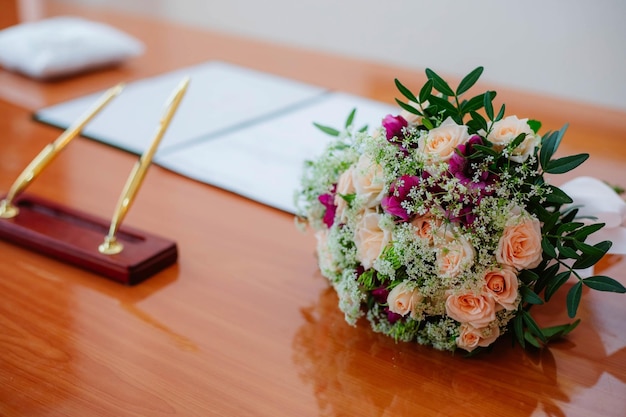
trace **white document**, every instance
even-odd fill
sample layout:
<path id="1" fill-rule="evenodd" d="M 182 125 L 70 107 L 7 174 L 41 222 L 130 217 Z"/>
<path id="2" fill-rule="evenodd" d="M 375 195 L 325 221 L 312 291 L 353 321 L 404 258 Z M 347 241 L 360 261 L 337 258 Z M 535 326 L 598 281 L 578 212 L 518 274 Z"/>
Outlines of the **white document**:
<path id="1" fill-rule="evenodd" d="M 212 61 L 203 64 L 128 84 L 120 94 L 88 124 L 83 132 L 85 136 L 137 154 L 143 153 L 150 145 L 167 101 L 174 90 L 185 76 L 191 76 L 190 84 L 177 112 L 163 138 L 158 153 L 186 142 L 239 128 L 243 125 L 270 117 L 302 104 L 324 93 L 325 89 L 292 80 L 218 61 Z M 37 120 L 63 128 L 67 127 L 94 105 L 102 91 L 40 110 L 34 115 Z"/>
<path id="2" fill-rule="evenodd" d="M 93 119 L 83 132 L 85 136 L 137 154 L 142 154 L 149 146 L 163 112 L 164 104 L 184 77 L 189 75 L 191 80 L 185 96 L 166 133 L 155 156 L 154 163 L 186 176 L 233 192 L 290 213 L 295 213 L 294 194 L 299 187 L 304 162 L 319 156 L 332 138 L 314 126 L 313 122 L 340 129 L 351 111 L 356 108 L 355 126 L 378 127 L 386 114 L 399 112 L 397 107 L 352 95 L 328 91 L 315 86 L 221 62 L 207 63 L 132 83 L 99 114 Z M 35 114 L 36 119 L 65 129 L 92 106 L 101 92 L 45 108 Z"/>
<path id="3" fill-rule="evenodd" d="M 330 93 L 307 106 L 255 125 L 242 129 L 165 154 L 156 159 L 158 164 L 188 177 L 223 188 L 284 211 L 295 213 L 294 196 L 299 187 L 304 162 L 320 155 L 332 138 L 314 126 L 313 122 L 341 129 L 353 107 L 357 109 L 354 124 L 357 128 L 367 124 L 371 129 L 378 127 L 386 114 L 397 112 L 397 108 L 386 104 L 343 93 Z"/>

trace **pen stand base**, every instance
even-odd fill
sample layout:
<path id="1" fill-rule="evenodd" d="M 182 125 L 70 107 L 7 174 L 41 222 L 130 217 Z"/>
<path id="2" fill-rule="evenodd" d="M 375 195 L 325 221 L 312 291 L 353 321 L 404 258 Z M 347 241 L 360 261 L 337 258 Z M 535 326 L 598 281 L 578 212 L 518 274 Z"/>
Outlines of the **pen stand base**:
<path id="1" fill-rule="evenodd" d="M 116 237 L 124 246 L 123 252 L 113 255 L 101 254 L 97 249 L 108 232 L 110 223 L 97 217 L 71 209 L 35 196 L 24 194 L 15 199 L 14 204 L 19 210 L 19 215 L 9 219 L 0 219 L 0 238 L 57 259 L 63 262 L 77 266 L 124 284 L 133 285 L 146 279 L 176 262 L 178 254 L 175 242 L 133 228 L 122 226 Z"/>

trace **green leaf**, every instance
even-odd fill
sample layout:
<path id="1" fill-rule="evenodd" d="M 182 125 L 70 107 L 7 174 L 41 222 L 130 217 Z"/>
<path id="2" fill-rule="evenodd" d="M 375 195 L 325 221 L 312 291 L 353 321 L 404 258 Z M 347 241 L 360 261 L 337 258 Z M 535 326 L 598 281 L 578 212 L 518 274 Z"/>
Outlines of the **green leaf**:
<path id="1" fill-rule="evenodd" d="M 510 150 L 514 150 L 525 140 L 526 136 L 526 134 L 525 133 L 521 133 L 507 145 L 507 148 Z"/>
<path id="2" fill-rule="evenodd" d="M 552 191 L 546 195 L 546 201 L 551 203 L 564 204 L 568 204 L 574 202 L 567 194 L 557 187 L 549 184 L 548 188 Z"/>
<path id="3" fill-rule="evenodd" d="M 573 237 L 577 240 L 582 242 L 591 234 L 599 230 L 606 225 L 604 224 L 606 223 L 597 223 L 585 226 L 578 230 L 573 234 Z"/>
<path id="4" fill-rule="evenodd" d="M 550 280 L 546 286 L 545 292 L 544 294 L 546 302 L 548 302 L 556 292 L 560 288 L 568 281 L 572 273 L 568 270 L 557 274 L 554 278 Z"/>
<path id="5" fill-rule="evenodd" d="M 581 258 L 577 260 L 572 267 L 574 269 L 583 269 L 588 268 L 596 264 L 606 253 L 610 248 L 612 246 L 612 242 L 608 241 L 604 241 L 592 246 L 578 241 L 574 241 L 574 245 L 582 252 Z"/>
<path id="6" fill-rule="evenodd" d="M 397 104 L 402 108 L 410 113 L 415 114 L 420 116 L 424 116 L 423 115 L 419 110 L 412 106 L 397 99 L 396 100 Z"/>
<path id="7" fill-rule="evenodd" d="M 355 108 L 354 107 L 348 116 L 345 123 L 345 128 L 347 129 L 352 125 L 356 112 L 357 109 Z"/>
<path id="8" fill-rule="evenodd" d="M 519 279 L 524 283 L 528 285 L 529 284 L 539 279 L 539 275 L 536 273 L 530 270 L 522 270 L 518 276 Z"/>
<path id="9" fill-rule="evenodd" d="M 571 318 L 575 318 L 578 309 L 581 298 L 582 292 L 582 285 L 583 287 L 582 281 L 578 281 L 574 286 L 572 286 L 568 292 L 566 299 L 567 308 L 568 312 L 568 316 Z"/>
<path id="10" fill-rule="evenodd" d="M 619 282 L 609 277 L 605 276 L 594 276 L 583 279 L 583 284 L 592 289 L 599 291 L 613 292 L 620 293 L 626 293 L 626 288 Z"/>
<path id="11" fill-rule="evenodd" d="M 431 95 L 433 86 L 433 81 L 429 79 L 420 90 L 419 95 L 419 101 L 420 103 L 424 103 L 428 98 Z"/>
<path id="12" fill-rule="evenodd" d="M 559 243 L 557 246 L 557 249 L 559 254 L 559 258 L 561 259 L 565 258 L 566 259 L 579 259 L 580 257 L 575 250 L 569 247 L 565 246 L 564 246 Z"/>
<path id="13" fill-rule="evenodd" d="M 533 318 L 528 312 L 523 310 L 522 316 L 525 324 L 526 324 L 529 330 L 533 335 L 537 337 L 543 342 L 547 342 L 543 333 L 538 325 Z"/>
<path id="14" fill-rule="evenodd" d="M 456 95 L 459 96 L 471 88 L 476 82 L 480 77 L 483 71 L 484 67 L 478 67 L 472 71 L 467 75 L 463 78 L 456 90 Z"/>
<path id="15" fill-rule="evenodd" d="M 545 170 L 552 157 L 558 148 L 567 128 L 567 123 L 562 129 L 557 132 L 550 132 L 543 137 L 541 146 L 540 155 L 540 161 L 541 167 Z"/>
<path id="16" fill-rule="evenodd" d="M 549 233 L 556 224 L 559 219 L 560 215 L 558 211 L 549 215 L 544 221 L 543 228 L 542 226 L 542 231 L 545 233 Z"/>
<path id="17" fill-rule="evenodd" d="M 560 268 L 560 266 L 558 263 L 554 263 L 542 271 L 538 271 L 537 274 L 541 277 L 535 282 L 534 289 L 535 293 L 540 293 L 545 287 L 549 281 L 553 279 Z M 547 261 L 545 259 L 541 264 L 545 265 Z"/>
<path id="18" fill-rule="evenodd" d="M 483 107 L 485 98 L 485 94 L 488 94 L 492 101 L 496 96 L 496 91 L 489 91 L 485 93 L 477 96 L 476 96 L 465 102 L 461 104 L 460 108 L 461 114 L 466 114 L 471 112 L 476 111 Z"/>
<path id="19" fill-rule="evenodd" d="M 493 110 L 492 99 L 489 93 L 491 93 L 488 91 L 484 93 L 483 98 L 483 103 L 487 117 L 490 119 L 488 120 L 493 120 L 494 118 Z"/>
<path id="20" fill-rule="evenodd" d="M 473 145 L 474 150 L 478 150 L 488 155 L 490 155 L 496 157 L 500 155 L 500 153 L 492 148 L 482 145 Z"/>
<path id="21" fill-rule="evenodd" d="M 472 118 L 473 121 L 475 121 L 479 128 L 475 130 L 479 130 L 481 129 L 485 131 L 485 132 L 488 130 L 488 126 L 487 122 L 482 115 L 474 111 L 471 111 L 470 114 Z"/>
<path id="22" fill-rule="evenodd" d="M 541 244 L 543 252 L 544 252 L 551 258 L 556 258 L 557 254 L 554 245 L 550 242 L 548 238 L 544 236 L 542 239 Z"/>
<path id="23" fill-rule="evenodd" d="M 557 229 L 556 234 L 559 235 L 563 234 L 563 233 L 572 231 L 582 226 L 584 226 L 584 223 L 580 222 L 568 222 L 570 223 L 565 223 L 560 225 Z"/>
<path id="24" fill-rule="evenodd" d="M 454 92 L 446 82 L 438 75 L 432 70 L 427 68 L 425 71 L 427 78 L 433 81 L 433 85 L 436 90 L 447 96 L 455 96 Z"/>
<path id="25" fill-rule="evenodd" d="M 522 296 L 522 301 L 531 304 L 536 305 L 540 305 L 544 303 L 544 301 L 534 292 L 529 288 L 525 286 L 521 286 L 523 287 L 520 287 L 520 292 Z"/>
<path id="26" fill-rule="evenodd" d="M 403 95 L 408 99 L 412 101 L 417 102 L 418 100 L 412 92 L 407 88 L 397 79 L 395 79 L 395 84 L 398 89 L 402 95 Z"/>
<path id="27" fill-rule="evenodd" d="M 551 340 L 562 337 L 566 335 L 576 328 L 580 322 L 580 319 L 578 319 L 572 323 L 554 326 L 541 329 L 546 339 Z"/>
<path id="28" fill-rule="evenodd" d="M 326 126 L 313 122 L 314 126 L 321 130 L 323 132 L 331 136 L 338 136 L 340 135 L 340 131 L 331 127 Z"/>
<path id="29" fill-rule="evenodd" d="M 430 104 L 435 106 L 442 110 L 446 110 L 452 114 L 456 114 L 458 113 L 456 107 L 451 103 L 447 100 L 437 96 L 431 95 L 428 100 Z"/>
<path id="30" fill-rule="evenodd" d="M 534 133 L 538 133 L 542 125 L 543 124 L 539 121 L 535 120 L 530 119 L 532 120 L 528 120 L 527 123 L 531 129 Z"/>
<path id="31" fill-rule="evenodd" d="M 561 158 L 554 160 L 549 161 L 547 165 L 544 169 L 545 173 L 557 174 L 561 174 L 572 170 L 580 165 L 584 162 L 589 158 L 589 154 L 582 154 L 572 155 Z"/>
<path id="32" fill-rule="evenodd" d="M 504 116 L 505 112 L 505 104 L 502 104 L 502 105 L 499 111 L 494 120 L 495 121 L 497 121 L 501 120 Z"/>
<path id="33" fill-rule="evenodd" d="M 539 342 L 537 340 L 531 333 L 530 331 L 526 331 L 525 333 L 524 331 L 524 336 L 525 340 L 533 346 L 537 348 L 541 348 L 541 346 Z"/>

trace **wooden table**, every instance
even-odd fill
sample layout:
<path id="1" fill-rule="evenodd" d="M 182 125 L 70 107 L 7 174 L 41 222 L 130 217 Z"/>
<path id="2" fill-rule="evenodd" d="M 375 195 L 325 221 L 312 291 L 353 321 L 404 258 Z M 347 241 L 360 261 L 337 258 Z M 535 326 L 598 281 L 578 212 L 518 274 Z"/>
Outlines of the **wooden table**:
<path id="1" fill-rule="evenodd" d="M 292 216 L 153 166 L 125 223 L 178 241 L 180 262 L 138 286 L 127 287 L 0 240 L 0 415 L 5 416 L 447 416 L 626 416 L 626 324 L 623 294 L 585 292 L 579 313 L 582 323 L 571 336 L 541 351 L 523 352 L 504 337 L 490 354 L 470 359 L 394 341 L 372 332 L 366 322 L 350 328 L 337 308 L 337 298 L 316 268 L 313 236 L 296 230 Z M 148 53 L 122 67 L 52 83 L 40 83 L 0 70 L 0 190 L 6 191 L 20 171 L 40 149 L 59 134 L 59 130 L 31 121 L 32 110 L 106 87 L 212 59 L 220 59 L 308 82 L 389 102 L 395 97 L 394 76 L 410 86 L 423 83 L 423 72 L 226 36 L 133 16 L 42 1 L 37 3 L 42 16 L 71 13 L 115 24 L 146 42 Z M 507 112 L 542 120 L 547 130 L 571 122 L 562 151 L 591 153 L 591 159 L 577 171 L 626 187 L 626 113 L 500 89 L 499 102 L 507 102 Z M 34 194 L 108 219 L 135 156 L 79 137 L 28 190 Z M 608 256 L 598 269 L 626 284 L 626 261 L 621 256 Z M 564 305 L 564 291 L 538 316 L 543 324 L 561 321 Z"/>

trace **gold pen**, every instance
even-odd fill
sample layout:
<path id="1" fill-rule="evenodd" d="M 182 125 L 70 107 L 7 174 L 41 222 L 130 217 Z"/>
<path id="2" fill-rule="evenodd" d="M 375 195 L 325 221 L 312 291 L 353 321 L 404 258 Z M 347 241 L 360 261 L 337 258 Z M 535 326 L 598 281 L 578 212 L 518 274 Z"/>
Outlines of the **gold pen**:
<path id="1" fill-rule="evenodd" d="M 108 234 L 105 238 L 103 243 L 99 245 L 98 249 L 101 254 L 111 255 L 119 253 L 123 250 L 123 246 L 116 238 L 116 234 L 139 189 L 161 140 L 171 121 L 187 89 L 190 80 L 188 76 L 181 82 L 168 101 L 153 140 L 150 146 L 144 153 L 131 171 L 123 189 L 116 207 L 110 226 Z"/>
<path id="2" fill-rule="evenodd" d="M 68 128 L 54 141 L 46 146 L 40 152 L 28 165 L 18 177 L 11 187 L 6 197 L 0 203 L 0 218 L 10 218 L 14 217 L 19 213 L 19 209 L 12 202 L 49 164 L 65 147 L 73 139 L 78 136 L 86 124 L 97 114 L 115 97 L 122 91 L 124 84 L 119 84 L 105 92 L 93 106 Z"/>

